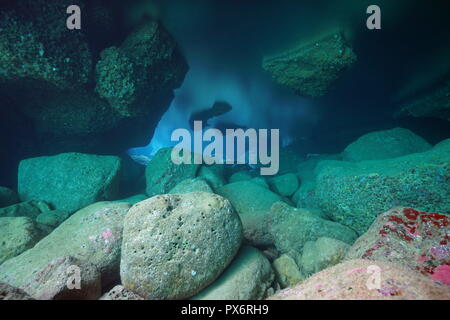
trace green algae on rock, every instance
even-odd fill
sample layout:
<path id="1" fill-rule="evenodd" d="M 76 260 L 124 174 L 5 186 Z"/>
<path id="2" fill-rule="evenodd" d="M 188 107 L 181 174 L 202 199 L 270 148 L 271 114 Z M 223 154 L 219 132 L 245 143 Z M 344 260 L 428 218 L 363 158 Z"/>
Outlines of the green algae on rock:
<path id="1" fill-rule="evenodd" d="M 282 202 L 276 202 L 271 209 L 271 215 L 270 230 L 275 246 L 280 253 L 288 253 L 292 250 L 302 252 L 303 247 L 307 241 L 315 241 L 321 237 L 328 237 L 343 241 L 348 244 L 351 244 L 357 239 L 357 233 L 350 228 L 333 221 L 323 219 L 305 209 L 294 208 Z"/>
<path id="2" fill-rule="evenodd" d="M 416 135 L 409 130 L 401 128 L 396 128 L 388 130 L 372 132 L 364 135 L 346 147 L 342 154 L 344 161 L 382 160 L 383 159 L 398 157 L 413 153 L 424 152 L 432 148 L 432 145 L 427 142 L 422 138 Z"/>
<path id="3" fill-rule="evenodd" d="M 7 260 L 14 257 L 31 248 L 40 240 L 40 234 L 32 220 L 27 217 L 0 217 L 0 265 Z"/>
<path id="4" fill-rule="evenodd" d="M 214 281 L 229 264 L 237 252 L 242 242 L 242 226 L 239 217 L 235 212 L 229 201 L 218 195 L 204 192 L 195 192 L 183 194 L 156 196 L 136 204 L 131 208 L 125 218 L 122 250 L 120 268 L 121 280 L 124 287 L 147 299 L 181 299 L 188 298 L 196 294 Z"/>
<path id="5" fill-rule="evenodd" d="M 102 285 L 106 286 L 119 278 L 120 251 L 121 253 L 123 220 L 131 205 L 125 203 L 103 202 L 98 202 L 78 211 L 65 221 L 51 233 L 40 241 L 31 249 L 24 252 L 18 256 L 8 260 L 0 266 L 0 282 L 5 282 L 16 287 L 20 287 L 33 280 L 37 273 L 54 260 L 65 256 L 69 256 L 92 263 L 101 273 Z"/>
<path id="6" fill-rule="evenodd" d="M 392 208 L 400 205 L 412 207 L 422 211 L 436 211 L 446 214 L 450 214 L 450 186 L 447 182 L 450 176 L 450 139 L 447 139 L 426 152 L 407 155 L 402 157 L 378 160 L 356 162 L 328 161 L 321 162 L 317 179 L 315 193 L 317 206 L 336 221 L 354 229 L 360 234 L 365 233 L 378 215 Z"/>
<path id="7" fill-rule="evenodd" d="M 113 156 L 101 156 L 76 153 L 67 153 L 54 156 L 32 158 L 21 161 L 19 167 L 19 194 L 22 200 L 43 200 L 49 203 L 56 209 L 73 212 L 97 201 L 110 200 L 117 196 L 118 191 L 119 177 L 121 165 L 120 158 Z"/>
<path id="8" fill-rule="evenodd" d="M 277 56 L 264 58 L 263 63 L 263 68 L 270 73 L 276 82 L 289 88 L 299 95 L 309 97 L 316 98 L 325 95 L 332 84 L 342 75 L 343 71 L 353 64 L 357 59 L 355 54 L 344 38 L 343 32 L 336 31 L 321 38 L 306 44 L 301 44 L 297 47 L 289 51 L 283 53 Z"/>
<path id="9" fill-rule="evenodd" d="M 194 164 L 183 164 L 177 165 L 172 162 L 171 157 L 172 148 L 161 148 L 147 166 L 145 172 L 147 186 L 146 191 L 149 196 L 167 193 L 180 182 L 186 179 L 194 178 L 200 165 Z"/>
<path id="10" fill-rule="evenodd" d="M 274 280 L 274 274 L 270 264 L 266 257 L 257 249 L 249 246 L 243 246 L 234 259 L 221 275 L 221 276 L 210 285 L 192 298 L 192 300 L 257 300 L 265 298 Z"/>
<path id="11" fill-rule="evenodd" d="M 270 209 L 273 203 L 282 200 L 279 196 L 268 189 L 250 180 L 246 180 L 228 184 L 218 189 L 216 192 L 229 200 L 239 215 L 243 225 L 244 233 L 245 238 L 252 244 L 257 245 L 268 245 L 273 243 L 268 228 L 268 222 L 270 219 Z"/>

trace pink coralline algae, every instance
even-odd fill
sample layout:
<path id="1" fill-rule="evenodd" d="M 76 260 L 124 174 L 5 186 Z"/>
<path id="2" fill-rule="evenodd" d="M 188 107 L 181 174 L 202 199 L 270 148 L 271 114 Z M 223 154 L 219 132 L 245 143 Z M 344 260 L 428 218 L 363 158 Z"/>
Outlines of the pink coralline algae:
<path id="1" fill-rule="evenodd" d="M 450 248 L 449 244 L 450 238 L 450 217 L 436 213 L 428 213 L 419 211 L 411 208 L 398 207 L 382 214 L 378 217 L 366 233 L 359 238 L 350 249 L 347 255 L 347 259 L 353 259 L 360 258 L 379 261 L 388 261 L 402 264 L 410 268 L 439 281 L 448 281 L 448 276 L 444 276 L 450 265 Z"/>
<path id="2" fill-rule="evenodd" d="M 107 240 L 111 240 L 109 239 L 113 238 L 113 234 L 111 230 L 110 229 L 106 229 L 102 234 L 103 235 L 101 235 L 103 239 Z"/>
<path id="3" fill-rule="evenodd" d="M 450 266 L 448 265 L 440 265 L 434 269 L 434 273 L 431 276 L 432 279 L 438 281 L 439 281 L 447 285 L 450 285 Z"/>

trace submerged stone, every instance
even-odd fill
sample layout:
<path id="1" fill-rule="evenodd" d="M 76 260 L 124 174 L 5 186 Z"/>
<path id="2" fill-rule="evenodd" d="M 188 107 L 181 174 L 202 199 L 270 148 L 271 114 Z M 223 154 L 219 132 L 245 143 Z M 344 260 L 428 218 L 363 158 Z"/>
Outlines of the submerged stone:
<path id="1" fill-rule="evenodd" d="M 240 250 L 234 259 L 221 276 L 210 285 L 192 298 L 192 300 L 257 300 L 265 298 L 269 289 L 274 281 L 274 274 L 270 264 L 266 257 L 258 250 L 252 247 L 244 246 Z"/>
<path id="2" fill-rule="evenodd" d="M 43 200 L 49 203 L 56 209 L 73 212 L 93 203 L 99 201 L 106 200 L 110 200 L 115 197 L 118 192 L 119 175 L 121 166 L 120 158 L 113 156 L 103 156 L 75 153 L 65 153 L 54 156 L 32 158 L 21 161 L 19 167 L 18 187 L 20 196 L 22 200 Z"/>
<path id="3" fill-rule="evenodd" d="M 285 288 L 296 284 L 304 280 L 305 278 L 294 259 L 287 254 L 283 254 L 273 262 L 273 266 L 276 273 L 277 279 L 282 288 Z"/>
<path id="4" fill-rule="evenodd" d="M 99 202 L 82 209 L 74 214 L 47 236 L 41 240 L 31 249 L 14 258 L 8 260 L 0 266 L 0 281 L 19 287 L 33 280 L 36 274 L 54 260 L 65 256 L 69 256 L 92 263 L 100 271 L 102 278 L 102 284 L 106 286 L 119 278 L 120 251 L 121 253 L 123 220 L 131 205 L 125 203 Z"/>
<path id="5" fill-rule="evenodd" d="M 182 181 L 169 191 L 169 194 L 180 194 L 194 192 L 206 192 L 213 193 L 212 189 L 211 188 L 205 180 L 201 178 L 194 178 L 192 179 L 187 179 Z"/>
<path id="6" fill-rule="evenodd" d="M 121 285 L 117 285 L 101 297 L 100 300 L 144 300 L 144 299 L 130 290 L 127 289 Z"/>
<path id="7" fill-rule="evenodd" d="M 9 188 L 0 186 L 0 208 L 6 207 L 17 203 L 20 201 L 17 193 Z"/>
<path id="8" fill-rule="evenodd" d="M 441 272 L 441 268 L 445 268 L 450 261 L 450 217 L 442 214 L 421 212 L 412 208 L 398 207 L 379 215 L 375 222 L 371 226 L 368 231 L 359 238 L 352 246 L 347 254 L 346 259 L 356 259 L 360 258 L 378 261 L 386 261 L 401 264 L 413 270 L 421 273 L 434 279 Z M 444 284 L 450 285 L 450 279 L 448 276 L 434 280 L 442 280 Z"/>
<path id="9" fill-rule="evenodd" d="M 34 220 L 40 215 L 47 212 L 51 211 L 51 209 L 47 203 L 43 201 L 37 200 L 31 200 L 22 202 L 6 207 L 0 209 L 0 217 L 28 217 Z"/>
<path id="10" fill-rule="evenodd" d="M 288 197 L 294 194 L 296 190 L 297 190 L 299 186 L 299 182 L 297 176 L 292 173 L 288 173 L 283 175 L 277 176 L 274 177 L 269 180 L 269 185 L 271 186 L 272 190 L 282 196 L 286 196 Z"/>
<path id="11" fill-rule="evenodd" d="M 283 290 L 268 299 L 272 300 L 450 300 L 450 287 L 436 282 L 429 278 L 424 276 L 401 265 L 386 262 L 357 259 L 346 261 L 332 267 L 326 269 L 314 275 L 301 284 Z M 377 273 L 380 277 L 380 283 L 378 284 L 375 277 Z"/>
<path id="12" fill-rule="evenodd" d="M 389 130 L 372 132 L 364 135 L 348 146 L 347 146 L 343 152 L 343 160 L 348 161 L 378 160 L 403 156 L 408 154 L 428 151 L 433 146 L 409 130 L 401 128 L 395 128 Z"/>
<path id="13" fill-rule="evenodd" d="M 181 299 L 188 298 L 196 294 L 214 281 L 229 264 L 239 249 L 242 239 L 242 228 L 241 221 L 228 200 L 215 194 L 202 192 L 156 196 L 136 204 L 131 208 L 125 218 L 123 244 L 121 257 L 120 272 L 123 286 L 146 299 Z"/>
<path id="14" fill-rule="evenodd" d="M 263 61 L 263 68 L 272 75 L 273 79 L 280 84 L 285 86 L 292 90 L 297 94 L 301 96 L 316 98 L 325 95 L 333 83 L 340 78 L 343 72 L 355 62 L 357 58 L 355 54 L 344 38 L 343 32 L 336 31 L 315 40 L 305 44 L 301 44 L 296 48 L 273 57 L 266 57 Z"/>

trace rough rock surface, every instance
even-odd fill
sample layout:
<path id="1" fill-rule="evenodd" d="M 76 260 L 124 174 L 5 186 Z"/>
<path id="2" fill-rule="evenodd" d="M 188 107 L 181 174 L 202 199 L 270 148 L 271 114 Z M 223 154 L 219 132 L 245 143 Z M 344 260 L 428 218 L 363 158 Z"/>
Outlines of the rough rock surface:
<path id="1" fill-rule="evenodd" d="M 37 200 L 31 200 L 29 201 L 21 202 L 4 208 L 0 208 L 0 217 L 28 217 L 34 220 L 41 214 L 51 211 L 51 209 L 47 203 L 43 201 Z"/>
<path id="2" fill-rule="evenodd" d="M 295 285 L 299 282 L 303 281 L 305 278 L 294 259 L 290 256 L 286 254 L 283 254 L 273 262 L 273 267 L 275 271 L 277 280 L 283 289 L 284 288 Z"/>
<path id="3" fill-rule="evenodd" d="M 35 300 L 25 292 L 22 290 L 11 286 L 5 283 L 0 282 L 0 300 Z"/>
<path id="4" fill-rule="evenodd" d="M 194 192 L 206 192 L 213 193 L 212 189 L 204 179 L 200 178 L 196 177 L 198 178 L 188 179 L 184 180 L 179 183 L 173 188 L 169 191 L 169 194 L 180 194 Z"/>
<path id="5" fill-rule="evenodd" d="M 6 207 L 17 203 L 20 201 L 17 193 L 9 188 L 0 186 L 0 208 Z"/>
<path id="6" fill-rule="evenodd" d="M 20 287 L 34 278 L 34 274 L 41 270 L 55 259 L 65 256 L 71 256 L 81 260 L 88 261 L 97 267 L 102 276 L 102 284 L 106 286 L 119 278 L 119 270 L 122 239 L 123 220 L 130 207 L 128 203 L 99 202 L 82 209 L 74 214 L 51 233 L 40 241 L 31 249 L 14 258 L 8 260 L 0 266 L 0 280 L 16 287 Z"/>
<path id="7" fill-rule="evenodd" d="M 301 284 L 281 291 L 268 299 L 277 300 L 395 300 L 450 300 L 450 287 L 438 283 L 418 273 L 400 265 L 384 262 L 364 260 L 349 260 L 332 267 L 325 269 L 311 277 Z M 377 283 L 377 273 L 381 276 L 380 283 Z"/>
<path id="8" fill-rule="evenodd" d="M 344 71 L 356 61 L 356 56 L 352 49 L 346 42 L 343 33 L 339 31 L 335 31 L 307 44 L 303 44 L 289 51 L 283 53 L 277 56 L 264 58 L 263 63 L 263 68 L 270 73 L 276 82 L 289 88 L 299 95 L 314 98 L 325 95 L 332 84 L 341 76 Z"/>
<path id="9" fill-rule="evenodd" d="M 351 245 L 356 240 L 357 234 L 351 229 L 345 226 L 335 222 L 323 219 L 305 209 L 294 208 L 282 202 L 277 202 L 272 206 L 271 213 L 270 231 L 277 249 L 280 253 L 287 253 L 292 250 L 300 252 L 307 241 L 315 241 L 321 237 L 328 237 L 340 240 Z"/>
<path id="10" fill-rule="evenodd" d="M 450 236 L 450 217 L 436 213 L 425 213 L 411 208 L 397 207 L 380 215 L 365 234 L 364 234 L 353 244 L 345 259 L 355 259 L 360 258 L 381 261 L 388 261 L 403 265 L 413 270 L 418 271 L 436 280 L 443 280 L 445 284 L 450 285 Z"/>
<path id="11" fill-rule="evenodd" d="M 345 258 L 346 254 L 350 247 L 350 245 L 342 241 L 326 237 L 321 237 L 314 242 L 310 241 L 305 244 L 301 258 L 301 269 L 307 276 L 311 275 L 331 266 L 338 264 Z"/>
<path id="12" fill-rule="evenodd" d="M 398 157 L 413 153 L 424 152 L 432 148 L 432 146 L 422 138 L 416 135 L 409 130 L 401 128 L 395 128 L 389 130 L 372 132 L 362 136 L 345 148 L 343 152 L 343 160 L 348 161 L 378 160 Z"/>
<path id="13" fill-rule="evenodd" d="M 209 165 L 211 166 L 202 165 L 198 172 L 198 176 L 206 180 L 213 190 L 215 190 L 221 187 L 226 184 L 224 177 L 224 166 L 222 165 Z"/>
<path id="14" fill-rule="evenodd" d="M 136 204 L 130 209 L 125 219 L 120 271 L 123 286 L 130 290 L 147 299 L 181 299 L 191 297 L 213 282 L 229 264 L 239 249 L 242 239 L 242 226 L 239 218 L 229 201 L 220 196 L 209 193 L 199 192 L 179 195 L 164 195 L 156 196 Z"/>
<path id="15" fill-rule="evenodd" d="M 355 229 L 360 234 L 365 233 L 378 215 L 396 206 L 407 206 L 423 211 L 436 211 L 446 214 L 450 214 L 450 201 L 449 203 L 450 186 L 448 182 L 450 178 L 450 139 L 446 139 L 427 152 L 412 154 L 396 158 L 380 160 L 353 162 L 326 161 L 320 162 L 315 192 L 316 205 L 334 220 Z"/>
<path id="16" fill-rule="evenodd" d="M 194 300 L 258 300 L 267 297 L 267 292 L 271 286 L 274 279 L 274 274 L 270 264 L 266 257 L 258 250 L 252 247 L 243 246 L 232 262 L 217 280 L 192 298 Z"/>
<path id="17" fill-rule="evenodd" d="M 73 257 L 65 256 L 52 261 L 41 270 L 35 273 L 33 280 L 20 287 L 35 299 L 40 300 L 95 300 L 99 298 L 101 294 L 101 277 L 100 273 L 95 266 L 88 262 L 82 261 Z"/>
<path id="18" fill-rule="evenodd" d="M 40 214 L 36 217 L 36 223 L 47 226 L 51 228 L 55 228 L 58 226 L 69 217 L 69 213 L 65 211 L 59 210 L 53 210 L 51 211 L 47 211 Z"/>
<path id="19" fill-rule="evenodd" d="M 113 156 L 101 156 L 76 153 L 67 153 L 54 156 L 32 158 L 21 161 L 19 167 L 19 179 L 18 184 L 19 194 L 22 200 L 45 200 L 57 209 L 73 212 L 97 201 L 110 200 L 115 197 L 117 193 L 121 163 L 120 158 Z"/>
<path id="20" fill-rule="evenodd" d="M 272 190 L 278 194 L 282 196 L 284 196 L 288 197 L 294 194 L 296 190 L 297 190 L 299 186 L 299 182 L 297 176 L 292 173 L 288 173 L 283 175 L 273 177 L 269 180 L 269 184 Z"/>
<path id="21" fill-rule="evenodd" d="M 407 102 L 399 109 L 398 115 L 402 116 L 425 117 L 432 117 L 439 118 L 450 121 L 450 101 L 449 97 L 450 85 L 450 81 L 446 81 L 434 89 L 425 94 Z"/>
<path id="22" fill-rule="evenodd" d="M 173 98 L 173 90 L 179 87 L 188 69 L 187 64 L 174 40 L 159 22 L 149 18 L 130 33 L 122 44 L 116 44 L 117 37 L 112 39 L 111 35 L 124 34 L 120 16 L 111 15 L 108 11 L 116 5 L 101 1 L 101 5 L 86 0 L 62 1 L 24 0 L 19 3 L 11 1 L 2 1 L 0 23 L 0 95 L 9 99 L 15 104 L 9 110 L 17 109 L 32 122 L 30 135 L 34 136 L 36 140 L 28 157 L 50 150 L 56 153 L 72 151 L 112 153 L 123 151 L 131 145 L 143 145 L 148 143 L 158 122 Z M 66 12 L 67 7 L 74 4 L 79 5 L 83 14 L 83 27 L 79 30 L 68 31 L 65 22 L 68 16 Z M 102 53 L 98 62 L 98 52 L 104 49 Z M 104 12 L 99 15 L 99 6 Z"/>
<path id="23" fill-rule="evenodd" d="M 241 181 L 228 184 L 218 189 L 216 193 L 228 199 L 236 210 L 240 217 L 243 225 L 245 238 L 251 243 L 255 245 L 268 245 L 273 243 L 273 242 L 269 233 L 267 224 L 270 217 L 270 209 L 273 203 L 282 200 L 279 196 L 266 188 L 259 185 L 251 181 Z"/>
<path id="24" fill-rule="evenodd" d="M 26 250 L 34 246 L 40 240 L 40 235 L 31 219 L 26 217 L 0 217 L 0 265 L 5 261 L 16 256 L 17 256 Z"/>
<path id="25" fill-rule="evenodd" d="M 103 295 L 100 299 L 101 300 L 144 300 L 144 299 L 130 290 L 127 289 L 121 285 L 117 285 L 108 292 Z"/>
<path id="26" fill-rule="evenodd" d="M 186 179 L 194 178 L 199 167 L 197 164 L 183 164 L 177 165 L 172 162 L 171 157 L 172 148 L 164 148 L 159 150 L 155 156 L 146 167 L 145 173 L 147 186 L 146 191 L 149 196 L 164 194 L 168 192 L 180 182 Z"/>

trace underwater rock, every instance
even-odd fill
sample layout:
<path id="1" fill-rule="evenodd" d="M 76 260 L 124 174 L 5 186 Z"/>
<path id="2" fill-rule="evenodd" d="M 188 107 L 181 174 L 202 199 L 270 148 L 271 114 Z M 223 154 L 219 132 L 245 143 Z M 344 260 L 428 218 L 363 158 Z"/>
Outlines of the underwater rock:
<path id="1" fill-rule="evenodd" d="M 56 209 L 72 212 L 98 201 L 114 199 L 118 191 L 119 175 L 121 167 L 121 163 L 120 158 L 113 156 L 101 156 L 76 153 L 66 153 L 53 156 L 32 158 L 21 161 L 19 167 L 19 179 L 18 184 L 19 194 L 22 200 L 43 200 L 48 202 Z"/>
<path id="2" fill-rule="evenodd" d="M 287 87 L 300 96 L 315 98 L 325 95 L 332 84 L 341 77 L 342 73 L 355 62 L 357 58 L 351 47 L 347 44 L 342 31 L 335 31 L 308 43 L 299 45 L 299 46 L 281 54 L 273 57 L 265 57 L 262 64 L 264 69 L 271 74 L 272 78 L 280 84 Z"/>
<path id="3" fill-rule="evenodd" d="M 0 25 L 0 96 L 11 99 L 23 115 L 33 122 L 33 134 L 37 143 L 28 151 L 29 155 L 67 152 L 71 151 L 99 153 L 118 153 L 131 146 L 148 143 L 159 120 L 169 106 L 173 98 L 173 90 L 179 87 L 187 71 L 188 67 L 174 40 L 157 20 L 149 20 L 132 32 L 118 48 L 107 48 L 97 62 L 98 51 L 117 43 L 117 39 L 111 39 L 111 34 L 121 34 L 126 30 L 120 30 L 121 21 L 110 15 L 106 15 L 112 29 L 105 34 L 105 30 L 93 29 L 100 21 L 93 23 L 98 12 L 89 1 L 77 0 L 86 22 L 81 30 L 68 31 L 65 22 L 68 16 L 65 9 L 74 2 L 66 0 L 51 2 L 43 0 L 25 0 L 12 5 L 2 3 Z M 121 54 L 114 54 L 118 49 Z"/>
<path id="4" fill-rule="evenodd" d="M 408 154 L 428 151 L 433 146 L 422 138 L 416 135 L 408 129 L 398 128 L 393 129 L 373 132 L 364 135 L 346 147 L 342 154 L 344 161 L 378 160 L 403 156 Z"/>
<path id="5" fill-rule="evenodd" d="M 206 192 L 213 193 L 212 189 L 204 179 L 197 177 L 198 178 L 188 179 L 184 180 L 179 183 L 173 188 L 169 191 L 169 194 L 181 194 L 195 192 Z"/>
<path id="6" fill-rule="evenodd" d="M 450 81 L 447 81 L 432 90 L 423 95 L 419 96 L 403 105 L 398 112 L 396 116 L 431 117 L 438 118 L 450 121 L 450 101 L 449 97 L 450 87 Z"/>
<path id="7" fill-rule="evenodd" d="M 35 300 L 25 292 L 22 290 L 18 288 L 16 288 L 5 283 L 0 282 L 0 300 Z"/>
<path id="8" fill-rule="evenodd" d="M 96 66 L 96 92 L 103 98 L 107 100 L 112 108 L 124 117 L 134 117 L 152 110 L 152 108 L 148 108 L 148 102 L 155 100 L 154 96 L 162 93 L 171 94 L 174 89 L 180 86 L 188 69 L 185 59 L 181 54 L 174 40 L 161 24 L 155 20 L 149 20 L 141 25 L 129 35 L 119 48 L 111 47 L 104 50 L 100 55 L 101 59 Z"/>
<path id="9" fill-rule="evenodd" d="M 214 194 L 202 192 L 197 192 L 178 195 L 159 195 L 134 205 L 125 217 L 120 272 L 123 286 L 147 299 L 182 299 L 191 297 L 213 282 L 229 264 L 239 249 L 242 239 L 242 228 L 241 221 L 228 200 Z"/>
<path id="10" fill-rule="evenodd" d="M 314 275 L 301 284 L 281 291 L 268 299 L 273 300 L 450 300 L 450 287 L 438 283 L 426 277 L 403 266 L 387 262 L 363 260 L 349 260 L 324 270 Z M 374 277 L 376 273 L 380 275 L 380 284 L 378 287 Z"/>
<path id="11" fill-rule="evenodd" d="M 320 237 L 316 242 L 310 241 L 306 242 L 303 248 L 303 252 L 301 258 L 301 268 L 304 273 L 309 276 L 331 266 L 338 264 L 344 259 L 346 254 L 350 247 L 350 245 L 342 241 L 326 237 Z"/>
<path id="12" fill-rule="evenodd" d="M 413 270 L 421 273 L 434 279 L 434 275 L 439 274 L 439 267 L 449 265 L 450 261 L 450 217 L 436 213 L 426 213 L 410 208 L 398 207 L 379 215 L 367 232 L 357 239 L 347 254 L 346 259 L 357 259 L 359 258 L 380 261 L 386 261 L 401 264 Z M 445 284 L 450 285 L 450 279 L 448 276 Z"/>
<path id="13" fill-rule="evenodd" d="M 36 223 L 44 225 L 52 228 L 56 228 L 58 226 L 70 216 L 70 215 L 67 211 L 59 210 L 53 210 L 51 211 L 47 211 L 40 214 L 36 217 Z"/>
<path id="14" fill-rule="evenodd" d="M 52 261 L 41 270 L 34 273 L 34 279 L 20 288 L 37 300 L 97 300 L 101 295 L 101 284 L 100 273 L 94 265 L 88 262 L 82 261 L 70 256 L 63 256 Z M 80 275 L 80 280 L 79 287 L 77 287 L 74 279 Z M 68 283 L 74 286 L 69 288 Z"/>
<path id="15" fill-rule="evenodd" d="M 0 217 L 28 217 L 34 220 L 41 214 L 47 212 L 52 211 L 48 204 L 44 201 L 36 200 L 31 200 L 29 201 L 21 202 L 4 208 L 0 208 Z"/>
<path id="16" fill-rule="evenodd" d="M 14 191 L 6 187 L 4 187 L 0 186 L 0 208 L 6 207 L 17 203 L 20 201 L 19 198 L 18 194 Z"/>
<path id="17" fill-rule="evenodd" d="M 92 263 L 100 271 L 102 278 L 102 285 L 105 286 L 119 279 L 119 270 L 122 239 L 123 220 L 131 205 L 124 203 L 100 202 L 91 205 L 78 211 L 65 221 L 51 233 L 40 241 L 31 249 L 14 258 L 8 260 L 0 266 L 0 281 L 19 287 L 33 280 L 36 273 L 56 259 L 65 256 L 69 256 Z"/>
<path id="18" fill-rule="evenodd" d="M 215 190 L 221 187 L 226 184 L 224 176 L 224 166 L 222 165 L 202 165 L 199 170 L 198 173 L 198 177 L 200 177 L 207 181 L 207 182 L 211 187 L 214 191 Z"/>
<path id="19" fill-rule="evenodd" d="M 127 289 L 121 285 L 117 285 L 108 292 L 103 295 L 99 300 L 144 300 L 144 299 L 130 290 Z"/>
<path id="20" fill-rule="evenodd" d="M 343 160 L 341 155 L 322 154 L 320 155 L 316 155 L 309 157 L 305 160 L 299 162 L 297 169 L 297 174 L 301 182 L 299 189 L 295 193 L 292 197 L 292 199 L 298 208 L 313 208 L 317 206 L 317 204 L 314 197 L 315 193 L 315 189 L 316 177 L 318 173 L 316 168 L 321 161 L 328 160 Z"/>
<path id="21" fill-rule="evenodd" d="M 152 196 L 167 193 L 180 182 L 186 179 L 195 178 L 199 165 L 195 164 L 183 164 L 177 165 L 172 162 L 171 157 L 172 148 L 161 148 L 147 166 L 145 171 L 146 181 L 146 191 L 149 196 Z"/>
<path id="22" fill-rule="evenodd" d="M 265 178 L 261 176 L 262 177 L 257 177 L 253 178 L 250 180 L 251 182 L 259 185 L 265 188 L 270 189 L 269 184 L 268 184 L 266 179 Z"/>
<path id="23" fill-rule="evenodd" d="M 251 180 L 254 176 L 251 172 L 246 170 L 242 170 L 234 173 L 229 177 L 228 181 L 230 184 L 233 183 L 243 181 Z"/>
<path id="24" fill-rule="evenodd" d="M 192 298 L 192 300 L 258 300 L 263 299 L 267 296 L 267 292 L 271 286 L 274 280 L 274 274 L 270 264 L 266 257 L 258 250 L 249 246 L 243 246 L 234 259 L 221 276 L 210 285 Z"/>
<path id="25" fill-rule="evenodd" d="M 294 285 L 304 280 L 305 278 L 294 259 L 290 256 L 286 254 L 283 254 L 273 262 L 273 267 L 275 271 L 278 283 L 284 288 Z"/>
<path id="26" fill-rule="evenodd" d="M 342 241 L 351 245 L 356 240 L 357 236 L 356 232 L 349 228 L 333 221 L 325 220 L 319 217 L 305 209 L 291 207 L 283 202 L 276 202 L 272 207 L 270 212 L 271 218 L 269 226 L 270 230 L 275 246 L 280 253 L 287 253 L 292 250 L 300 252 L 307 241 L 315 241 L 321 237 L 328 237 Z"/>
<path id="27" fill-rule="evenodd" d="M 31 248 L 40 240 L 40 235 L 31 219 L 27 217 L 0 217 L 0 265 L 5 261 L 16 256 L 17 256 L 26 250 Z"/>
<path id="28" fill-rule="evenodd" d="M 216 192 L 229 200 L 238 213 L 243 225 L 244 236 L 252 245 L 271 245 L 273 241 L 268 230 L 268 223 L 270 216 L 270 209 L 273 203 L 282 200 L 279 196 L 266 188 L 248 180 L 228 184 L 218 189 Z"/>
<path id="29" fill-rule="evenodd" d="M 288 197 L 294 194 L 296 190 L 297 190 L 299 186 L 299 182 L 297 177 L 295 174 L 291 173 L 287 173 L 287 174 L 276 176 L 270 179 L 269 180 L 269 184 L 272 190 L 282 196 L 284 196 Z"/>
<path id="30" fill-rule="evenodd" d="M 422 211 L 436 211 L 446 214 L 450 214 L 450 204 L 448 200 L 450 192 L 450 186 L 447 182 L 450 178 L 450 139 L 447 139 L 428 151 L 390 159 L 355 162 L 324 161 L 320 163 L 315 192 L 317 205 L 334 220 L 354 229 L 360 234 L 364 233 L 370 226 L 379 214 L 399 205 L 412 207 Z"/>

